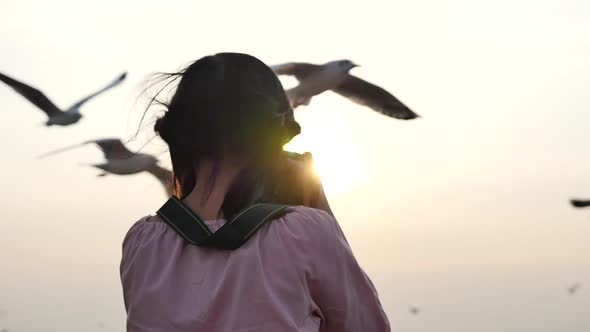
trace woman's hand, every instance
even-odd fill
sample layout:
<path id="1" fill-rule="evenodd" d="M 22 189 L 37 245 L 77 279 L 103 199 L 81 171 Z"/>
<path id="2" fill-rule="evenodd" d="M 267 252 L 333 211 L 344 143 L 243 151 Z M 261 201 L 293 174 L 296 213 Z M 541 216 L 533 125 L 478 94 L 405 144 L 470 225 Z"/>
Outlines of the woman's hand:
<path id="1" fill-rule="evenodd" d="M 286 153 L 286 157 L 282 160 L 279 173 L 280 177 L 278 187 L 278 200 L 282 203 L 296 205 L 301 205 L 324 210 L 333 216 L 333 214 L 322 186 L 321 181 L 313 169 L 313 159 L 311 153 L 300 154 Z"/>

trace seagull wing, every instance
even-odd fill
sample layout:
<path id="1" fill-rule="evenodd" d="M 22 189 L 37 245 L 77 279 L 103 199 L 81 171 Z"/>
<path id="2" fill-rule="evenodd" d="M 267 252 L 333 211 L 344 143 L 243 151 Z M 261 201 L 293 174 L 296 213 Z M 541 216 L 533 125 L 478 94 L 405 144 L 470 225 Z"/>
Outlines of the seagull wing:
<path id="1" fill-rule="evenodd" d="M 172 171 L 164 168 L 157 165 L 155 165 L 150 168 L 146 171 L 148 172 L 156 177 L 161 183 L 169 196 L 171 196 L 174 194 L 173 177 Z"/>
<path id="2" fill-rule="evenodd" d="M 274 71 L 276 75 L 287 75 L 294 76 L 298 81 L 302 80 L 316 72 L 322 69 L 322 66 L 313 64 L 305 63 L 296 63 L 292 62 L 294 63 L 289 63 L 272 66 L 270 68 Z"/>
<path id="3" fill-rule="evenodd" d="M 589 200 L 571 199 L 570 202 L 573 207 L 580 208 L 586 207 L 590 206 L 590 200 Z"/>
<path id="4" fill-rule="evenodd" d="M 91 99 L 104 92 L 110 89 L 115 87 L 124 81 L 126 77 L 127 73 L 128 72 L 124 72 L 121 74 L 115 79 L 106 86 L 99 90 L 91 94 L 80 100 L 71 106 L 70 109 L 78 109 L 84 104 Z"/>
<path id="5" fill-rule="evenodd" d="M 128 150 L 120 139 L 112 138 L 105 138 L 107 139 L 102 139 L 90 141 L 87 141 L 86 144 L 94 143 L 97 144 L 104 154 L 105 159 L 125 159 L 133 157 L 136 154 L 129 150 Z"/>
<path id="6" fill-rule="evenodd" d="M 30 86 L 5 75 L 0 72 L 0 80 L 9 86 L 25 98 L 44 112 L 50 117 L 58 115 L 63 113 L 47 96 L 37 89 Z"/>
<path id="7" fill-rule="evenodd" d="M 63 152 L 88 144 L 96 143 L 103 152 L 105 156 L 105 159 L 123 159 L 131 157 L 135 154 L 128 150 L 121 141 L 120 139 L 114 138 L 107 138 L 105 139 L 92 140 L 77 144 L 64 147 L 43 154 L 37 157 L 39 158 L 43 158 Z"/>
<path id="8" fill-rule="evenodd" d="M 53 155 L 82 146 L 83 145 L 87 143 L 85 142 L 86 143 L 81 143 L 65 147 L 60 148 L 56 150 L 51 151 L 38 156 L 39 159 L 44 158 Z"/>
<path id="9" fill-rule="evenodd" d="M 349 75 L 345 81 L 336 88 L 331 90 L 359 104 L 367 106 L 376 111 L 388 116 L 404 120 L 414 119 L 420 117 L 386 90 L 378 86 L 351 75 Z"/>

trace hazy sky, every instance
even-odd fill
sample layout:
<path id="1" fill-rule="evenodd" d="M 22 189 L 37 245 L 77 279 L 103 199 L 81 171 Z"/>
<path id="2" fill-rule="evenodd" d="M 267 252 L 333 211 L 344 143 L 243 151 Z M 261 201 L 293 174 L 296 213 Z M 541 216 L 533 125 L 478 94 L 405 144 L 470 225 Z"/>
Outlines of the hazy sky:
<path id="1" fill-rule="evenodd" d="M 313 152 L 326 183 L 328 197 L 359 260 L 376 285 L 394 331 L 415 332 L 556 332 L 590 331 L 590 210 L 573 210 L 566 201 L 573 196 L 590 196 L 590 111 L 590 1 L 555 0 L 445 1 L 438 0 L 392 1 L 210 1 L 0 1 L 0 71 L 40 88 L 63 108 L 111 80 L 124 69 L 130 71 L 126 83 L 86 104 L 80 124 L 65 128 L 44 128 L 44 115 L 10 89 L 0 85 L 3 119 L 0 123 L 2 158 L 0 192 L 4 217 L 0 224 L 0 327 L 16 331 L 93 331 L 103 321 L 106 331 L 123 331 L 125 317 L 118 272 L 122 238 L 131 224 L 144 215 L 154 212 L 166 199 L 159 184 L 149 175 L 97 178 L 98 171 L 83 165 L 102 161 L 100 152 L 90 145 L 49 159 L 36 160 L 38 154 L 66 145 L 100 137 L 132 137 L 142 110 L 136 99 L 150 72 L 175 70 L 200 57 L 222 51 L 248 52 L 271 64 L 292 61 L 324 62 L 345 57 L 363 65 L 352 72 L 390 90 L 424 118 L 409 122 L 389 119 L 327 92 L 296 112 L 304 132 L 290 147 Z M 170 161 L 161 142 L 156 140 L 145 149 L 159 154 L 165 165 Z M 566 296 L 565 288 L 576 281 L 588 284 L 575 297 Z M 132 148 L 139 148 L 150 136 L 151 117 Z M 423 308 L 420 316 L 410 316 L 408 308 L 415 305 Z"/>

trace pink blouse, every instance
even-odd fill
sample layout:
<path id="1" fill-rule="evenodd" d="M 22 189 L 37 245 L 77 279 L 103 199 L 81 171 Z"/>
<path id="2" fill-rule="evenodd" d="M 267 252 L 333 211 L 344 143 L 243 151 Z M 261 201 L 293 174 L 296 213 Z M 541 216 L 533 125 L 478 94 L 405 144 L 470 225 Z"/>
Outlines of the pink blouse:
<path id="1" fill-rule="evenodd" d="M 144 217 L 133 225 L 124 239 L 120 270 L 127 316 L 127 331 L 153 331 L 262 332 L 295 331 L 305 332 L 390 331 L 388 320 L 380 304 L 375 288 L 356 260 L 336 220 L 324 211 L 305 207 L 295 207 L 282 217 L 264 226 L 240 248 L 234 251 L 223 251 L 199 247 L 188 244 L 157 216 Z M 213 232 L 222 226 L 223 220 L 206 221 Z"/>

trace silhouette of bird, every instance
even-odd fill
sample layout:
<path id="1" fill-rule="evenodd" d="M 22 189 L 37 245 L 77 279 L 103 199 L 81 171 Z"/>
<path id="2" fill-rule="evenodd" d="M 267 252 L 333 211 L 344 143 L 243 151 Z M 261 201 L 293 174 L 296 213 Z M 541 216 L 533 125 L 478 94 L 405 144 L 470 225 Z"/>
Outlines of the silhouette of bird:
<path id="1" fill-rule="evenodd" d="M 567 288 L 568 293 L 572 296 L 576 294 L 580 289 L 582 286 L 582 284 L 578 283 L 576 283 Z"/>
<path id="2" fill-rule="evenodd" d="M 103 170 L 98 176 L 102 177 L 108 174 L 123 175 L 129 175 L 144 172 L 148 172 L 157 178 L 164 187 L 168 195 L 172 195 L 172 172 L 158 165 L 158 159 L 151 155 L 143 153 L 135 153 L 126 148 L 122 141 L 116 138 L 103 138 L 105 139 L 90 140 L 76 145 L 70 146 L 49 152 L 40 156 L 42 158 L 69 150 L 83 145 L 92 144 L 96 144 L 104 154 L 105 162 L 97 164 L 91 164 L 90 166 Z"/>
<path id="3" fill-rule="evenodd" d="M 38 157 L 43 158 L 85 145 L 90 144 L 96 144 L 103 153 L 106 161 L 105 163 L 91 165 L 112 174 L 125 175 L 135 174 L 146 170 L 150 167 L 158 163 L 158 159 L 151 155 L 142 153 L 135 153 L 126 148 L 122 141 L 117 138 L 102 138 L 104 139 L 91 140 L 78 144 L 58 149 L 44 154 Z"/>
<path id="4" fill-rule="evenodd" d="M 410 307 L 409 312 L 410 310 L 410 313 L 414 315 L 418 315 L 420 313 L 420 309 L 417 307 Z"/>
<path id="5" fill-rule="evenodd" d="M 590 200 L 572 199 L 571 198 L 570 203 L 573 207 L 580 208 L 586 207 L 590 206 Z"/>
<path id="6" fill-rule="evenodd" d="M 387 116 L 404 120 L 420 117 L 385 89 L 349 74 L 350 70 L 358 66 L 349 60 L 337 60 L 320 65 L 307 63 L 289 63 L 271 66 L 272 70 L 278 75 L 288 75 L 293 76 L 299 81 L 299 85 L 286 91 L 288 97 L 293 108 L 310 103 L 312 97 L 321 94 L 329 89 L 357 103 L 368 107 Z"/>
<path id="7" fill-rule="evenodd" d="M 87 96 L 75 103 L 67 109 L 63 110 L 59 108 L 43 93 L 37 89 L 8 76 L 4 74 L 0 73 L 0 80 L 9 86 L 45 113 L 49 117 L 45 124 L 46 126 L 57 125 L 64 126 L 73 124 L 79 121 L 82 116 L 80 112 L 80 109 L 86 102 L 104 92 L 120 84 L 126 77 L 127 73 L 124 72 L 103 88 Z"/>

